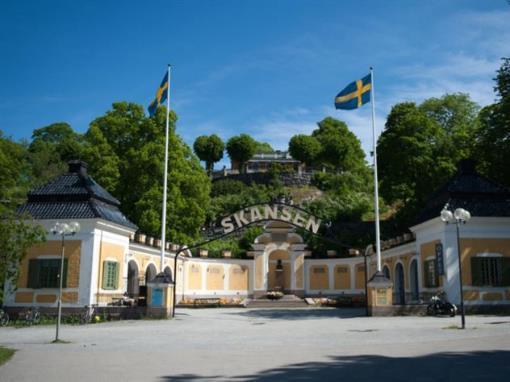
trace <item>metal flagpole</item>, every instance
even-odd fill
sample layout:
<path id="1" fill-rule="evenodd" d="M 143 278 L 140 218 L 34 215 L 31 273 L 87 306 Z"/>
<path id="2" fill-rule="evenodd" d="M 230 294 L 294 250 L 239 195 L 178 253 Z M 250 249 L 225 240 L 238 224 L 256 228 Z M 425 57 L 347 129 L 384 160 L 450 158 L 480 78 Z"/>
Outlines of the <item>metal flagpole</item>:
<path id="1" fill-rule="evenodd" d="M 165 137 L 166 135 L 165 144 L 165 153 L 164 172 L 163 191 L 162 214 L 161 246 L 160 272 L 163 272 L 164 268 L 164 262 L 166 242 L 166 213 L 167 201 L 168 163 L 168 156 L 169 134 L 169 124 L 170 102 L 170 86 L 171 70 L 171 66 L 169 63 L 168 68 L 168 75 L 167 98 L 167 107 L 166 124 Z"/>
<path id="2" fill-rule="evenodd" d="M 375 206 L 376 226 L 376 243 L 377 265 L 377 272 L 381 272 L 381 260 L 380 237 L 379 207 L 378 194 L 378 177 L 377 162 L 376 139 L 375 116 L 375 99 L 373 67 L 370 67 L 371 83 L 371 95 L 372 117 L 373 141 L 373 155 L 374 177 L 374 202 Z"/>

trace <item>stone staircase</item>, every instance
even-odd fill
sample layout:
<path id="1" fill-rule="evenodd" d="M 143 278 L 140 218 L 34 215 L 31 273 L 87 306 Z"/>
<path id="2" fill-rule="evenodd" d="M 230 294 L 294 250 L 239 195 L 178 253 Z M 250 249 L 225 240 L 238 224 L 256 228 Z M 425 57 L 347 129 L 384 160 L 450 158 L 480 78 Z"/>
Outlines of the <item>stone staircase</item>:
<path id="1" fill-rule="evenodd" d="M 306 308 L 310 306 L 302 299 L 294 295 L 284 295 L 281 299 L 275 300 L 271 300 L 266 298 L 250 299 L 246 302 L 246 308 L 270 308 L 275 309 L 298 308 Z"/>

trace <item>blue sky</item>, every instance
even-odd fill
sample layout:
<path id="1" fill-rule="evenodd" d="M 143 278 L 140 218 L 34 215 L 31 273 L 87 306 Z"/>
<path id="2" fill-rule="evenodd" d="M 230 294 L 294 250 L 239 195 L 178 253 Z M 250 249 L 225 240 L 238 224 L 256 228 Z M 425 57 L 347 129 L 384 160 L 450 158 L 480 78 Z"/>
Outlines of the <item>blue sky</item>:
<path id="1" fill-rule="evenodd" d="M 277 149 L 286 149 L 289 138 L 296 133 L 311 133 L 317 122 L 329 115 L 345 121 L 360 139 L 365 150 L 371 150 L 370 106 L 354 111 L 335 111 L 333 105 L 334 95 L 348 83 L 367 74 L 370 65 L 375 67 L 376 110 L 378 130 L 382 129 L 387 114 L 394 103 L 407 100 L 416 101 L 450 92 L 466 92 L 482 106 L 494 101 L 493 78 L 503 56 L 510 56 L 510 4 L 505 0 L 408 0 L 370 1 L 310 0 L 122 1 L 5 1 L 0 3 L 0 130 L 16 139 L 29 138 L 33 130 L 58 121 L 69 122 L 77 132 L 85 132 L 90 122 L 107 111 L 113 102 L 123 100 L 149 105 L 168 63 L 173 65 L 171 92 L 172 107 L 179 116 L 177 131 L 190 145 L 198 135 L 216 133 L 225 139 L 243 132 L 270 143 Z"/>

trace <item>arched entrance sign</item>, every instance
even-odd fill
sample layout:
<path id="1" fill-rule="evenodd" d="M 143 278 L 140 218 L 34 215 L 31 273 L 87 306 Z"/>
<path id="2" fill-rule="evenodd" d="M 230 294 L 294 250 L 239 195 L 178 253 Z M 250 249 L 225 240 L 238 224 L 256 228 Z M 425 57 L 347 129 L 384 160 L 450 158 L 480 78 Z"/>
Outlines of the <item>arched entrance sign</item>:
<path id="1" fill-rule="evenodd" d="M 336 239 L 334 234 L 331 230 L 331 223 L 298 206 L 281 202 L 271 202 L 246 206 L 235 212 L 222 217 L 203 229 L 205 236 L 205 240 L 188 246 L 182 246 L 177 251 L 174 260 L 174 269 L 177 269 L 177 263 L 178 257 L 182 252 L 187 251 L 201 247 L 209 243 L 234 234 L 247 228 L 253 225 L 258 225 L 272 221 L 283 222 L 305 231 L 320 239 L 347 249 L 353 248 L 353 246 L 348 245 Z M 173 301 L 172 316 L 175 316 L 175 312 L 176 290 L 175 285 L 177 277 L 177 271 L 174 275 Z"/>

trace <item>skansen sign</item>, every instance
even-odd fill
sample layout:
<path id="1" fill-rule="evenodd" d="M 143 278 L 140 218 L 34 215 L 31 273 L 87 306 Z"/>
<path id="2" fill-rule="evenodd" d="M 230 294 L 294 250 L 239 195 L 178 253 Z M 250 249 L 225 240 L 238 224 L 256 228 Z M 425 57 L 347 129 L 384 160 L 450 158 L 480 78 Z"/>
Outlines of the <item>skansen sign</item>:
<path id="1" fill-rule="evenodd" d="M 226 217 L 221 220 L 221 225 L 225 235 L 253 223 L 264 221 L 274 220 L 286 222 L 309 231 L 316 235 L 321 225 L 321 220 L 301 209 L 292 206 L 281 204 L 268 204 L 264 205 L 259 205 L 246 208 Z"/>

